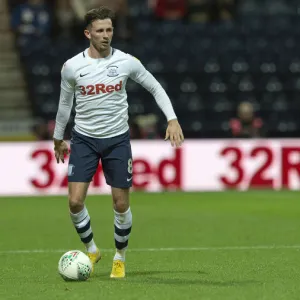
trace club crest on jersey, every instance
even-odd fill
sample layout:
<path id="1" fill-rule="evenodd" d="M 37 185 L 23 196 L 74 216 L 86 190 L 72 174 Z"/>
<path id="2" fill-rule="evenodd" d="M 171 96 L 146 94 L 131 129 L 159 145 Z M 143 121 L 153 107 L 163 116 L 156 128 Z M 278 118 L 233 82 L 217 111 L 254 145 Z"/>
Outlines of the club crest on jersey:
<path id="1" fill-rule="evenodd" d="M 116 66 L 109 66 L 107 67 L 108 71 L 107 76 L 111 77 L 115 77 L 119 75 L 118 71 L 118 67 Z"/>

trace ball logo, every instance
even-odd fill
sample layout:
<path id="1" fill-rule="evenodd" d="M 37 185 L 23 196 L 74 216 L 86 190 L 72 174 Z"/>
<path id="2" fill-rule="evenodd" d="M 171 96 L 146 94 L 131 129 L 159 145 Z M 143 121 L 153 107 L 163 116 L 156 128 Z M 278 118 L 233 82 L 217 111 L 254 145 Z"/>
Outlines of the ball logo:
<path id="1" fill-rule="evenodd" d="M 62 255 L 59 261 L 58 266 L 58 271 L 59 273 L 65 281 L 84 281 L 88 279 L 89 278 L 92 271 L 92 264 L 88 256 L 82 252 L 77 250 L 71 250 Z"/>
<path id="2" fill-rule="evenodd" d="M 63 271 L 69 266 L 70 262 L 69 258 L 67 257 L 69 256 L 65 256 L 61 259 L 60 266 Z"/>
<path id="3" fill-rule="evenodd" d="M 78 262 L 78 274 L 79 280 L 86 280 L 88 279 L 90 275 L 92 270 L 91 269 L 87 264 L 85 264 Z"/>

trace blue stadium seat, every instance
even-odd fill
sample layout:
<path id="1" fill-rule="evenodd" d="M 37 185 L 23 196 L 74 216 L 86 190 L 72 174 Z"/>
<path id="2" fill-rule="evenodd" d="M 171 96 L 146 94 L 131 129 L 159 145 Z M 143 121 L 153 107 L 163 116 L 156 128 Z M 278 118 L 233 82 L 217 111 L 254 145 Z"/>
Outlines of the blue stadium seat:
<path id="1" fill-rule="evenodd" d="M 118 39 L 114 39 L 113 46 L 138 57 L 146 67 L 158 80 L 168 93 L 180 118 L 184 130 L 192 137 L 216 137 L 229 136 L 228 120 L 235 115 L 238 104 L 244 100 L 253 103 L 257 114 L 264 118 L 272 135 L 278 134 L 295 136 L 300 133 L 300 42 L 300 18 L 295 13 L 295 9 L 287 14 L 278 13 L 266 16 L 261 14 L 265 9 L 277 11 L 283 5 L 277 0 L 269 7 L 271 1 L 259 0 L 248 0 L 243 2 L 240 9 L 242 13 L 236 22 L 225 22 L 189 24 L 188 22 L 156 22 L 147 17 L 149 10 L 142 8 L 138 0 L 134 0 L 130 8 L 136 21 L 135 36 L 131 42 Z M 54 39 L 42 39 L 21 52 L 21 56 L 30 93 L 36 115 L 43 115 L 46 119 L 55 117 L 60 89 L 60 72 L 64 61 L 89 46 L 87 41 L 77 41 L 72 38 L 56 38 Z M 130 115 L 156 113 L 164 119 L 152 96 L 136 83 L 128 80 L 127 89 Z M 160 121 L 160 126 L 165 126 L 164 122 Z M 300 4 L 293 3 L 294 7 Z"/>

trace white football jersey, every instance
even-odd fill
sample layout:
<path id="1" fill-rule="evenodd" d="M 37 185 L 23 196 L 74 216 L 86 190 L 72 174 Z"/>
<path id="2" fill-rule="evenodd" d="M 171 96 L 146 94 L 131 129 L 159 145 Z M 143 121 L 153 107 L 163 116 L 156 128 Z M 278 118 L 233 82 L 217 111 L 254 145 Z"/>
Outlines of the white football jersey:
<path id="1" fill-rule="evenodd" d="M 119 50 L 111 48 L 111 54 L 104 58 L 94 59 L 89 57 L 87 49 L 67 61 L 62 68 L 61 77 L 61 93 L 59 107 L 56 119 L 54 138 L 63 139 L 64 131 L 69 118 L 73 103 L 73 98 L 75 93 L 76 104 L 75 130 L 80 133 L 91 137 L 104 138 L 116 136 L 125 132 L 128 130 L 128 111 L 127 94 L 125 89 L 128 78 L 131 78 L 152 93 L 157 103 L 166 116 L 167 120 L 175 119 L 176 117 L 170 100 L 164 90 L 155 78 L 145 68 L 139 60 L 134 57 Z"/>

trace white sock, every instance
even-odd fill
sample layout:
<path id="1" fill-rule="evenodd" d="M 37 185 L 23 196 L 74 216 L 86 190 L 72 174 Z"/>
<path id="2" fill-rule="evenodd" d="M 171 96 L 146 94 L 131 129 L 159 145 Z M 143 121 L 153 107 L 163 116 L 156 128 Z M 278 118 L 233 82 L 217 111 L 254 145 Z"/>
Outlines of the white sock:
<path id="1" fill-rule="evenodd" d="M 117 249 L 114 257 L 114 260 L 119 260 L 125 262 L 125 255 L 126 249 L 120 250 Z"/>
<path id="2" fill-rule="evenodd" d="M 90 217 L 87 210 L 85 206 L 84 206 L 83 210 L 78 213 L 74 214 L 70 212 L 71 219 L 77 232 L 85 246 L 87 251 L 91 253 L 96 253 L 97 247 L 93 239 L 93 234 L 91 226 Z"/>
<path id="3" fill-rule="evenodd" d="M 123 213 L 119 213 L 115 211 L 115 215 L 114 222 L 115 231 L 114 235 L 116 248 L 116 253 L 114 257 L 114 260 L 120 260 L 124 262 L 125 262 L 125 252 L 127 248 L 132 225 L 132 214 L 130 209 L 129 207 L 127 211 Z"/>
<path id="4" fill-rule="evenodd" d="M 87 252 L 92 253 L 96 253 L 97 251 L 97 247 L 94 241 L 94 239 L 92 239 L 89 243 L 85 244 L 85 245 Z"/>

